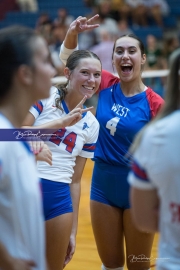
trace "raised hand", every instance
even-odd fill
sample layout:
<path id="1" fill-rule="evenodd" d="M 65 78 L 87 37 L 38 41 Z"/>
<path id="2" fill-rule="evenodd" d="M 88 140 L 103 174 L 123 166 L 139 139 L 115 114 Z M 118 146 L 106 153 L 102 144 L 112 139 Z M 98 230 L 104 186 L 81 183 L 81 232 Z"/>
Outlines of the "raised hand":
<path id="1" fill-rule="evenodd" d="M 78 34 L 87 30 L 91 30 L 95 28 L 99 27 L 99 24 L 94 24 L 94 21 L 100 16 L 97 14 L 94 16 L 89 19 L 88 19 L 85 17 L 80 16 L 70 24 L 69 31 L 73 34 Z"/>

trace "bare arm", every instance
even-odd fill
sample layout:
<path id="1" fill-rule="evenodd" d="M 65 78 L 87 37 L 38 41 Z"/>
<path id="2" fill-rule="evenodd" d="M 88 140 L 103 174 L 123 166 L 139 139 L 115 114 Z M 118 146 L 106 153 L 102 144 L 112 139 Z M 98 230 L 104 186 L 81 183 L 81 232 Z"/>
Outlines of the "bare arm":
<path id="1" fill-rule="evenodd" d="M 159 200 L 158 198 L 156 189 L 146 190 L 139 189 L 134 187 L 131 188 L 130 196 L 132 208 L 132 213 L 134 221 L 138 228 L 142 230 L 154 232 L 158 231 L 158 218 Z"/>
<path id="2" fill-rule="evenodd" d="M 87 159 L 79 156 L 76 159 L 76 164 L 74 168 L 74 172 L 71 185 L 70 185 L 72 201 L 73 205 L 73 223 L 72 228 L 69 245 L 67 254 L 64 265 L 68 264 L 68 263 L 72 258 L 73 255 L 75 251 L 76 242 L 76 238 L 78 223 L 78 217 L 79 207 L 81 188 L 81 179 L 82 175 L 86 162 Z"/>
<path id="3" fill-rule="evenodd" d="M 94 24 L 94 22 L 99 16 L 98 14 L 92 17 L 93 18 L 88 19 L 85 17 L 80 16 L 75 20 L 71 23 L 66 35 L 64 42 L 64 46 L 68 49 L 73 49 L 77 47 L 78 39 L 78 34 L 87 30 L 90 30 L 98 27 L 100 25 L 98 24 Z"/>
<path id="4" fill-rule="evenodd" d="M 82 109 L 82 107 L 87 98 L 86 95 L 77 106 L 65 116 L 59 119 L 51 121 L 47 123 L 37 126 L 32 126 L 33 125 L 35 121 L 35 117 L 29 112 L 25 119 L 23 123 L 23 128 L 30 128 L 30 125 L 32 130 L 33 129 L 54 129 L 59 130 L 57 129 L 63 128 L 67 126 L 71 126 L 75 124 L 80 120 L 82 119 L 82 114 L 85 112 L 89 111 L 94 107 L 85 108 L 87 109 Z"/>
<path id="5" fill-rule="evenodd" d="M 33 268 L 35 265 L 35 263 L 33 261 L 29 260 L 23 260 L 12 257 L 8 252 L 2 243 L 0 243 L 0 269 L 5 270 L 32 270 L 32 266 Z"/>

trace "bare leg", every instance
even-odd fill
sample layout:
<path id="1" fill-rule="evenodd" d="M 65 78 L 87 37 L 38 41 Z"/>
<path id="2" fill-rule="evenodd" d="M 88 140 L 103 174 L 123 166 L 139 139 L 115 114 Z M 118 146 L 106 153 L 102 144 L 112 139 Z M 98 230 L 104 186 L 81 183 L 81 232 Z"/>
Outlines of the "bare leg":
<path id="1" fill-rule="evenodd" d="M 62 270 L 69 242 L 72 226 L 72 219 L 73 213 L 67 213 L 46 221 L 46 252 L 48 264 L 50 269 L 53 270 Z"/>
<path id="2" fill-rule="evenodd" d="M 124 211 L 124 230 L 126 245 L 127 262 L 127 266 L 129 270 L 146 270 L 150 268 L 150 261 L 152 245 L 153 245 L 154 234 L 146 232 L 139 231 L 134 225 L 131 216 L 130 209 L 128 209 Z M 140 259 L 144 257 L 144 259 Z"/>
<path id="3" fill-rule="evenodd" d="M 107 267 L 112 268 L 122 267 L 124 264 L 124 255 L 123 232 L 123 213 L 121 209 L 91 200 L 91 217 L 93 230 L 98 251 L 98 252 L 103 264 Z"/>

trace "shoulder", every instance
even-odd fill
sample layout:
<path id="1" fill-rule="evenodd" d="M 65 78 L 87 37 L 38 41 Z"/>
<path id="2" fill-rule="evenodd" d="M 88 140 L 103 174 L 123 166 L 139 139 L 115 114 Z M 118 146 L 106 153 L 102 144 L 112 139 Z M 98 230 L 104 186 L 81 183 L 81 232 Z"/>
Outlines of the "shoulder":
<path id="1" fill-rule="evenodd" d="M 89 111 L 86 113 L 85 119 L 87 119 L 87 121 L 88 121 L 90 125 L 99 127 L 99 123 L 94 115 Z"/>
<path id="2" fill-rule="evenodd" d="M 150 106 L 151 114 L 152 117 L 156 116 L 156 115 L 159 111 L 160 110 L 164 103 L 164 101 L 162 97 L 156 93 L 150 88 L 148 86 L 148 89 L 146 91 L 147 100 L 148 100 Z"/>
<path id="3" fill-rule="evenodd" d="M 115 84 L 118 84 L 120 80 L 118 77 L 109 72 L 105 70 L 102 70 L 102 74 L 101 83 L 99 88 L 99 92 L 100 91 L 109 87 Z"/>

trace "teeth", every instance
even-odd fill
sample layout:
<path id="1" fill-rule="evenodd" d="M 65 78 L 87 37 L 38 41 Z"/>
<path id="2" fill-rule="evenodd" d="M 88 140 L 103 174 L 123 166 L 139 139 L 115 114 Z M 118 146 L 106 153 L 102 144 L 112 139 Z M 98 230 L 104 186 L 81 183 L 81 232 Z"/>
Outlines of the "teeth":
<path id="1" fill-rule="evenodd" d="M 128 64 L 124 64 L 121 66 L 125 67 L 127 66 L 130 67 L 132 66 Z"/>
<path id="2" fill-rule="evenodd" d="M 89 90 L 93 90 L 93 87 L 89 87 L 85 86 L 83 87 Z"/>

